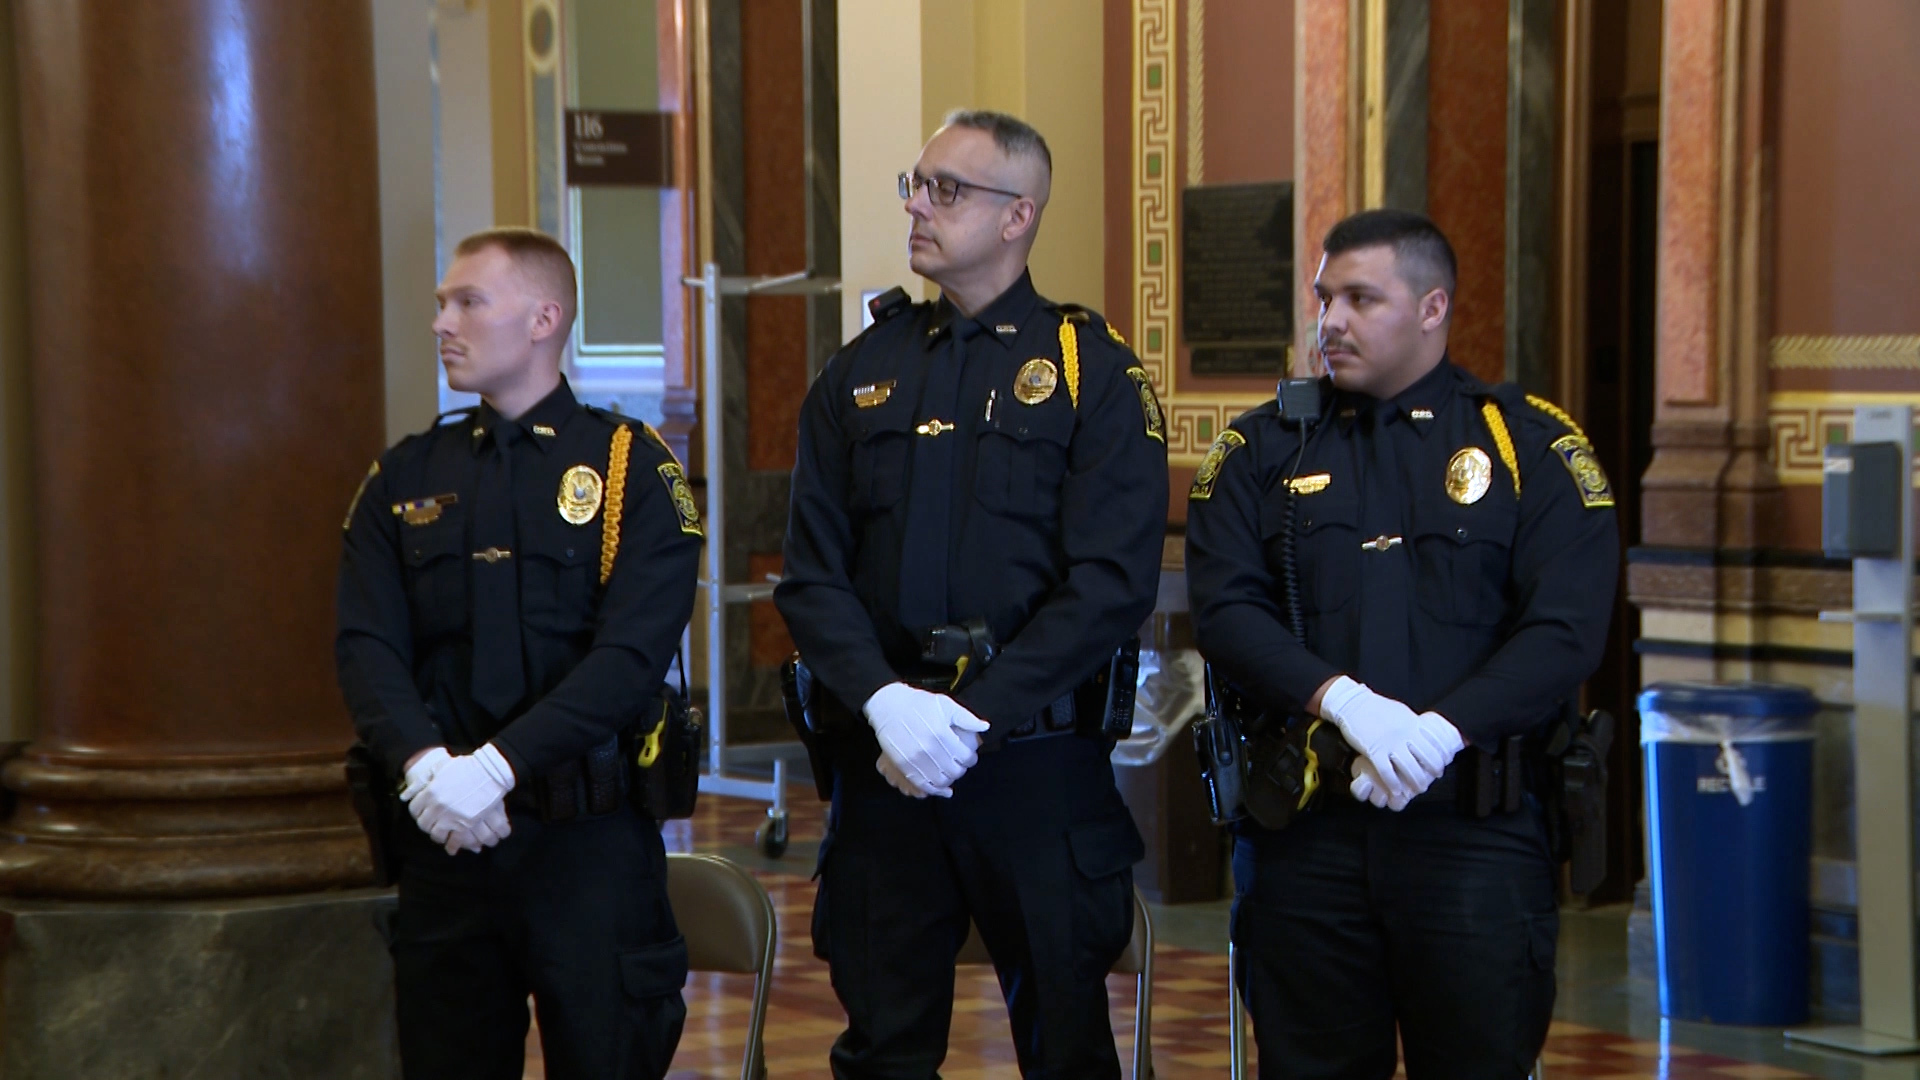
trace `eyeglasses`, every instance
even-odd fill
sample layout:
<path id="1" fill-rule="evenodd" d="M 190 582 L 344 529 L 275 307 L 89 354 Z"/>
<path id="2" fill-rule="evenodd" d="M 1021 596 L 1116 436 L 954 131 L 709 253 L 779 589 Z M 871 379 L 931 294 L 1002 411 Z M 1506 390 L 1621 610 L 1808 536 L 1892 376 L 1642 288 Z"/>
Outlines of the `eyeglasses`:
<path id="1" fill-rule="evenodd" d="M 922 188 L 927 189 L 929 200 L 934 205 L 945 207 L 953 206 L 958 200 L 963 191 L 968 189 L 1015 198 L 1025 197 L 1019 193 L 944 177 L 925 177 L 913 172 L 903 172 L 898 175 L 898 192 L 902 201 L 909 200 Z"/>

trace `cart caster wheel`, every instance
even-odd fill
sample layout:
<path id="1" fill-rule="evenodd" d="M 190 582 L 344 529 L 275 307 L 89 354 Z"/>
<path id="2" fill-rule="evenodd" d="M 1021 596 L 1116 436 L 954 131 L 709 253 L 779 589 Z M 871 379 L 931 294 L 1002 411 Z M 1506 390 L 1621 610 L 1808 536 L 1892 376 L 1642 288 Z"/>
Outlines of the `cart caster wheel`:
<path id="1" fill-rule="evenodd" d="M 756 829 L 755 840 L 757 849 L 767 857 L 777 859 L 783 856 L 788 846 L 788 819 L 786 815 L 770 816 Z"/>

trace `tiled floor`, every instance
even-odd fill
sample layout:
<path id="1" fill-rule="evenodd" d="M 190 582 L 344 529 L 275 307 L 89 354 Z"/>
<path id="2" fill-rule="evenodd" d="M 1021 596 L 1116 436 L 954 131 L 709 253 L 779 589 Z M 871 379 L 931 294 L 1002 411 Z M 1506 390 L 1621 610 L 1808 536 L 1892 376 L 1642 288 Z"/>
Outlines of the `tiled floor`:
<path id="1" fill-rule="evenodd" d="M 1668 1024 L 1649 1014 L 1650 1005 L 1626 985 L 1624 918 L 1619 912 L 1590 916 L 1570 914 L 1563 930 L 1559 1013 L 1542 1060 L 1545 1076 L 1639 1080 L 1750 1080 L 1824 1077 L 1836 1080 L 1915 1080 L 1920 1065 L 1871 1063 L 1782 1047 L 1778 1033 Z M 781 932 L 765 1042 L 769 1077 L 827 1077 L 826 1053 L 844 1023 L 824 965 L 812 957 L 808 929 L 814 887 L 809 878 L 821 828 L 821 807 L 808 792 L 794 789 L 790 850 L 782 860 L 763 859 L 753 848 L 753 831 L 766 814 L 764 804 L 703 796 L 696 819 L 667 827 L 668 850 L 720 854 L 749 868 L 767 889 L 778 911 Z M 1155 915 L 1161 942 L 1155 953 L 1152 1037 L 1155 1076 L 1162 1080 L 1226 1077 L 1228 1071 L 1223 905 L 1193 905 Z M 670 1080 L 739 1078 L 752 983 L 746 976 L 695 973 L 686 989 L 689 1017 Z M 960 970 L 945 1080 L 994 1080 L 1017 1077 L 1005 1016 L 991 968 L 969 967 Z M 1117 975 L 1109 981 L 1121 1061 L 1131 1060 L 1134 980 Z M 544 1080 L 536 1031 L 529 1041 L 527 1077 Z"/>

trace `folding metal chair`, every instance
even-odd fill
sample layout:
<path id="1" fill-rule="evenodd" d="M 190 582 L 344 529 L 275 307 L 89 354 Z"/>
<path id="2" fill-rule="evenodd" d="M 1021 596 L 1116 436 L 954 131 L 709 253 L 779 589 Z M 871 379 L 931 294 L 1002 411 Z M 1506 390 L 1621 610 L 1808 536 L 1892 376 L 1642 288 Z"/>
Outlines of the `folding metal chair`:
<path id="1" fill-rule="evenodd" d="M 694 854 L 669 854 L 667 887 L 675 918 L 687 943 L 691 971 L 754 974 L 755 982 L 741 1076 L 743 1080 L 758 1080 L 765 1075 L 763 1033 L 778 936 L 777 917 L 772 901 L 760 883 L 738 865 L 717 856 Z"/>
<path id="2" fill-rule="evenodd" d="M 1134 894 L 1135 915 L 1132 936 L 1127 947 L 1112 969 L 1113 973 L 1135 975 L 1135 1029 L 1133 1041 L 1133 1080 L 1151 1080 L 1154 1075 L 1151 1058 L 1151 996 L 1154 939 L 1151 916 L 1144 900 L 1136 890 Z M 955 962 L 962 965 L 991 964 L 992 959 L 976 928 L 970 926 L 968 936 Z"/>

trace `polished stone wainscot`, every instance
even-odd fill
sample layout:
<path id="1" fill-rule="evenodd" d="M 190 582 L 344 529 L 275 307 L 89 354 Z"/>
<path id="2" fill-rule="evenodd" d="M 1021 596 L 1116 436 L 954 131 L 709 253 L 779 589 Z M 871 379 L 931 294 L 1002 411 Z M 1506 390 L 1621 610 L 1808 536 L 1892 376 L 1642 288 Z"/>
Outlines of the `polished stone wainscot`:
<path id="1" fill-rule="evenodd" d="M 0 1003 L 0 1077 L 40 1080 L 234 1080 L 386 1080 L 399 1077 L 391 964 L 384 931 L 396 904 L 391 890 L 360 889 L 263 899 L 122 903 L 73 903 L 0 898 L 0 925 L 5 927 L 4 998 Z"/>

